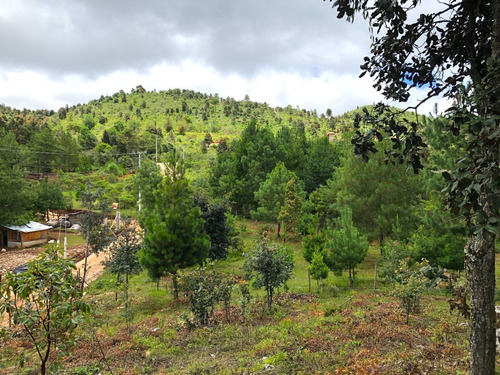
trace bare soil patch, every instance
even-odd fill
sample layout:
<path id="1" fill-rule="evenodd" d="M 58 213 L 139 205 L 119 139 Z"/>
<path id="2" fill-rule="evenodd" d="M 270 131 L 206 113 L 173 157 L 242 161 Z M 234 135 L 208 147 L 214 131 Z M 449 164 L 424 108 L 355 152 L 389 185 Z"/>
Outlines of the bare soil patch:
<path id="1" fill-rule="evenodd" d="M 18 266 L 22 265 L 36 258 L 45 248 L 41 246 L 22 249 L 13 248 L 0 252 L 0 275 L 14 270 Z M 84 258 L 85 249 L 84 245 L 78 245 L 74 246 L 70 246 L 67 250 L 68 256 L 76 262 Z M 51 231 L 49 234 L 49 240 L 56 240 L 58 236 L 57 231 Z M 72 233 L 66 235 L 69 237 L 78 235 Z"/>

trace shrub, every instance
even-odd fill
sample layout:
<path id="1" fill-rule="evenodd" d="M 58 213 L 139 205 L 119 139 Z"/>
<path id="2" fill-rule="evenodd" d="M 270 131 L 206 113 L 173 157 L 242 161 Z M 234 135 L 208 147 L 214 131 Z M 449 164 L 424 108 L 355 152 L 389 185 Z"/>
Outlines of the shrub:
<path id="1" fill-rule="evenodd" d="M 394 277 L 396 281 L 394 288 L 393 293 L 400 301 L 400 306 L 405 314 L 406 318 L 406 325 L 409 321 L 409 315 L 418 311 L 420 304 L 420 298 L 425 289 L 425 280 L 423 275 L 419 269 L 411 269 L 406 262 L 400 260 L 400 266 L 396 271 Z"/>
<path id="2" fill-rule="evenodd" d="M 71 332 L 86 318 L 91 306 L 82 301 L 83 292 L 79 287 L 79 282 L 72 272 L 75 267 L 73 262 L 64 258 L 61 249 L 54 247 L 48 249 L 37 258 L 29 262 L 26 272 L 15 274 L 10 272 L 0 284 L 0 314 L 9 313 L 13 323 L 12 331 L 14 335 L 18 333 L 17 328 L 23 330 L 25 337 L 30 340 L 38 355 L 40 362 L 40 374 L 46 374 L 48 364 L 52 372 L 57 366 L 59 358 L 69 353 L 70 348 L 78 344 Z M 20 355 L 21 366 L 24 356 Z"/>
<path id="3" fill-rule="evenodd" d="M 218 274 L 214 271 L 201 267 L 185 275 L 181 280 L 182 290 L 185 294 L 190 304 L 190 309 L 196 320 L 199 324 L 204 325 L 209 323 L 210 317 L 215 309 L 217 303 L 221 302 L 225 308 L 226 321 L 229 321 L 230 304 L 233 289 L 235 282 L 234 277 L 223 274 Z"/>
<path id="4" fill-rule="evenodd" d="M 247 258 L 243 266 L 247 280 L 253 280 L 253 285 L 258 288 L 264 287 L 266 291 L 267 302 L 267 306 L 270 311 L 271 308 L 273 295 L 275 290 L 292 277 L 294 263 L 293 258 L 293 254 L 289 249 L 284 246 L 276 244 L 268 244 L 268 239 L 264 237 L 258 243 L 254 251 L 247 255 Z"/>

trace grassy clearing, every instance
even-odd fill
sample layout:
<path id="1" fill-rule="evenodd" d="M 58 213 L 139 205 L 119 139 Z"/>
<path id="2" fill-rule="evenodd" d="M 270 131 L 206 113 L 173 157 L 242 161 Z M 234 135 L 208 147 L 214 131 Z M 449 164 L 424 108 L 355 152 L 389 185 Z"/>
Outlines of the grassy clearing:
<path id="1" fill-rule="evenodd" d="M 220 308 L 216 310 L 208 327 L 189 328 L 184 318 L 189 310 L 187 302 L 173 303 L 169 279 L 162 279 L 158 286 L 148 278 L 145 272 L 131 278 L 130 293 L 132 304 L 130 313 L 133 318 L 131 333 L 127 331 L 124 305 L 121 297 L 115 298 L 115 277 L 107 272 L 87 289 L 87 297 L 95 306 L 92 321 L 79 330 L 80 342 L 78 349 L 64 363 L 60 373 L 65 375 L 108 374 L 108 364 L 114 374 L 257 374 L 261 373 L 296 374 L 464 374 L 467 367 L 467 348 L 468 328 L 463 319 L 449 314 L 446 294 L 440 293 L 425 294 L 420 312 L 411 316 L 408 326 L 396 300 L 384 288 L 373 291 L 374 267 L 380 256 L 378 246 L 370 247 L 368 256 L 360 266 L 354 291 L 348 288 L 348 278 L 330 275 L 322 292 L 318 294 L 316 284 L 312 283 L 312 293 L 308 293 L 307 263 L 302 259 L 300 242 L 288 243 L 295 253 L 295 276 L 288 284 L 288 292 L 280 291 L 271 313 L 265 309 L 263 290 L 252 290 L 253 302 L 250 310 L 244 316 L 239 306 L 240 293 L 235 289 L 229 323 Z M 262 229 L 262 223 L 239 222 L 246 227 L 242 232 L 243 247 L 241 253 L 231 254 L 228 260 L 216 263 L 214 267 L 219 271 L 242 275 L 243 253 L 254 246 L 255 240 Z M 5 374 L 37 374 L 34 357 L 28 360 L 24 369 L 13 366 L 19 348 L 28 344 L 19 339 L 12 340 L 0 337 L 0 352 Z M 96 337 L 106 357 L 107 365 L 102 356 Z"/>

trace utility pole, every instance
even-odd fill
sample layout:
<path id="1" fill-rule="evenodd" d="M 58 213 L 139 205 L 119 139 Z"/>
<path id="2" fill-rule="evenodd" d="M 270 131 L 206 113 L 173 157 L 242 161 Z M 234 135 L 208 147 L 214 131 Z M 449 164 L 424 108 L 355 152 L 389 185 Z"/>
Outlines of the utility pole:
<path id="1" fill-rule="evenodd" d="M 116 231 L 118 232 L 120 229 L 120 219 L 121 221 L 120 214 L 120 200 L 119 200 L 117 208 L 116 217 Z"/>
<path id="2" fill-rule="evenodd" d="M 155 161 L 157 164 L 158 160 L 158 131 L 156 123 L 156 121 L 154 121 L 155 131 L 156 142 L 155 151 Z"/>
<path id="3" fill-rule="evenodd" d="M 138 207 L 138 211 L 140 212 L 142 208 L 141 201 L 141 190 L 139 186 L 139 196 Z M 139 159 L 137 160 L 139 160 L 138 165 L 140 169 L 141 165 L 141 154 L 139 151 L 138 155 Z"/>
<path id="4" fill-rule="evenodd" d="M 67 256 L 67 228 L 65 224 L 64 239 L 63 243 L 64 253 L 64 257 L 66 260 Z M 67 215 L 66 218 L 68 217 Z M 67 221 L 66 219 L 65 222 Z"/>

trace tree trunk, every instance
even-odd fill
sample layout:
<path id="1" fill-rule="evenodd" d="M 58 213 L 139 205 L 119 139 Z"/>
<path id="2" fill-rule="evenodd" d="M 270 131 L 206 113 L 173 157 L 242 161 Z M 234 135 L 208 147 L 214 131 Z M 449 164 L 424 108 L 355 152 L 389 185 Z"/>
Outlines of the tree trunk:
<path id="1" fill-rule="evenodd" d="M 87 267 L 89 251 L 89 244 L 87 239 L 86 244 L 84 261 L 83 274 L 81 282 L 81 291 L 83 291 L 84 290 L 85 282 L 87 271 Z"/>
<path id="2" fill-rule="evenodd" d="M 272 298 L 273 292 L 271 288 L 266 288 L 267 296 L 267 306 L 269 311 L 271 310 L 272 300 Z"/>
<path id="3" fill-rule="evenodd" d="M 384 254 L 383 248 L 384 244 L 384 235 L 382 231 L 383 230 L 380 230 L 379 237 L 380 254 L 382 257 Z"/>
<path id="4" fill-rule="evenodd" d="M 308 268 L 308 288 L 310 294 L 311 292 L 311 283 L 310 272 Z"/>
<path id="5" fill-rule="evenodd" d="M 475 235 L 466 246 L 466 267 L 471 293 L 471 325 L 470 348 L 471 354 L 470 375 L 480 375 L 495 374 L 496 339 L 495 322 L 496 318 L 495 313 L 494 293 L 495 285 L 495 236 L 491 234 L 487 234 L 485 239 L 482 235 Z"/>
<path id="6" fill-rule="evenodd" d="M 348 267 L 349 271 L 349 276 L 350 286 L 351 290 L 353 288 L 353 284 L 352 271 L 351 266 Z"/>
<path id="7" fill-rule="evenodd" d="M 278 221 L 277 230 L 277 238 L 281 238 L 280 231 L 281 233 L 281 222 Z"/>
<path id="8" fill-rule="evenodd" d="M 469 375 L 495 375 L 496 341 L 496 322 L 494 291 L 495 287 L 495 247 L 496 235 L 485 231 L 473 236 L 466 246 L 466 268 L 471 294 L 471 330 L 470 343 L 471 359 L 469 371 Z M 491 46 L 492 69 L 498 69 L 500 62 L 500 1 L 493 1 L 493 20 Z M 482 113 L 498 115 L 498 97 L 500 96 L 498 86 L 498 71 L 493 73 L 493 80 L 496 85 L 494 91 L 485 95 L 486 103 L 478 103 Z M 492 206 L 493 202 L 498 199 L 498 190 L 489 191 L 489 185 L 487 190 L 482 192 L 481 203 L 482 208 L 488 217 L 496 215 Z M 484 160 L 498 167 L 499 145 L 498 136 L 496 136 L 494 144 L 484 145 Z M 498 177 L 498 169 L 492 172 L 491 181 L 495 181 Z M 474 82 L 475 86 L 481 87 L 484 82 Z M 486 108 L 493 109 L 493 113 L 487 113 Z M 495 126 L 499 126 L 498 119 Z"/>
<path id="9" fill-rule="evenodd" d="M 179 301 L 178 285 L 177 275 L 178 274 L 174 273 L 172 275 L 173 293 L 174 299 L 177 303 L 178 299 Z"/>

